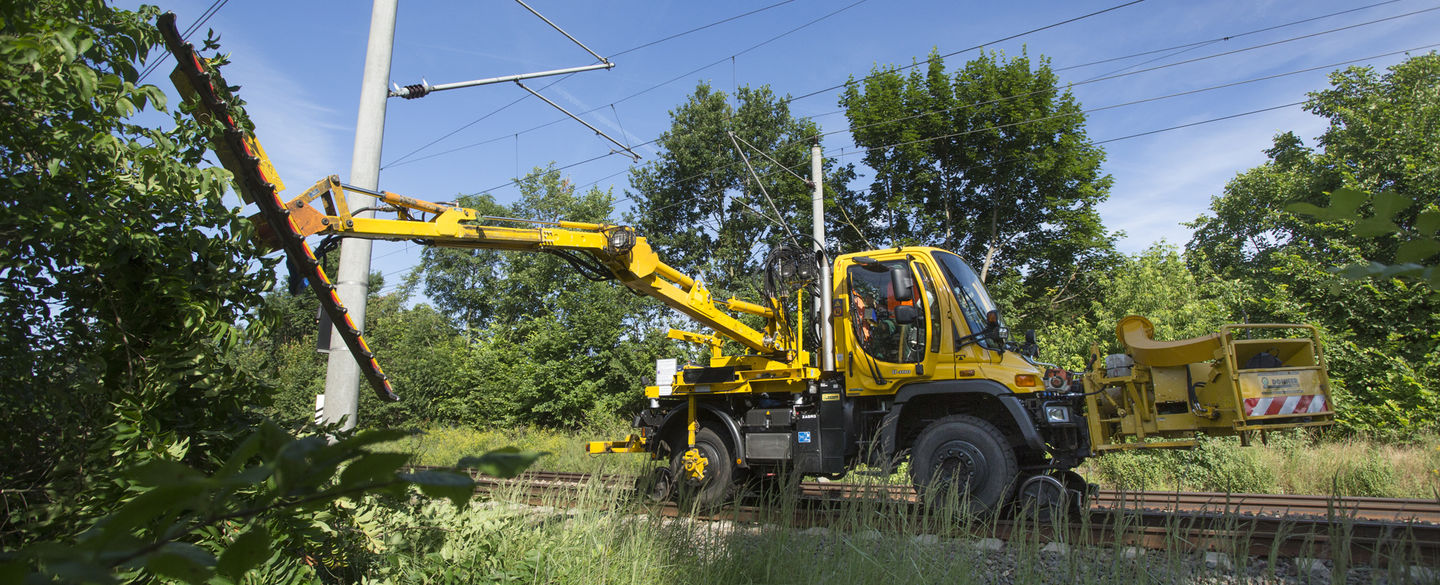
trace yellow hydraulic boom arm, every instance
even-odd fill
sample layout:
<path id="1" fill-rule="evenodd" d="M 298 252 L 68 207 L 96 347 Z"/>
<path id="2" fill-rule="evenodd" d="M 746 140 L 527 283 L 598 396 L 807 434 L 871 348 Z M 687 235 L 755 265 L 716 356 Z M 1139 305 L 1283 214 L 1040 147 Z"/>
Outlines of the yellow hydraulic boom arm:
<path id="1" fill-rule="evenodd" d="M 728 314 L 721 307 L 774 319 L 773 308 L 732 298 L 727 300 L 713 300 L 703 284 L 661 261 L 643 237 L 636 236 L 632 227 L 569 221 L 545 222 L 485 216 L 472 209 L 434 203 L 383 191 L 376 192 L 342 184 L 335 175 L 321 180 L 284 206 L 302 238 L 309 235 L 333 235 L 383 240 L 420 240 L 439 247 L 532 251 L 565 251 L 589 254 L 625 286 L 658 300 L 752 350 L 765 354 L 781 351 L 765 335 Z M 345 191 L 363 192 L 375 197 L 396 215 L 393 219 L 356 217 L 348 209 Z M 323 211 L 313 205 L 317 199 L 323 204 Z"/>

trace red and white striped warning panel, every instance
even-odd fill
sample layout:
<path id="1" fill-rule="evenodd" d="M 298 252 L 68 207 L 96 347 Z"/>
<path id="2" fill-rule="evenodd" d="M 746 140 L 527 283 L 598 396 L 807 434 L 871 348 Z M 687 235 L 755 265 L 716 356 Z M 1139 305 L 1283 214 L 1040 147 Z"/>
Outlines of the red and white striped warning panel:
<path id="1" fill-rule="evenodd" d="M 1245 416 L 1264 416 L 1317 413 L 1328 412 L 1328 405 L 1325 395 L 1291 395 L 1287 396 L 1256 398 L 1248 398 L 1244 400 Z"/>

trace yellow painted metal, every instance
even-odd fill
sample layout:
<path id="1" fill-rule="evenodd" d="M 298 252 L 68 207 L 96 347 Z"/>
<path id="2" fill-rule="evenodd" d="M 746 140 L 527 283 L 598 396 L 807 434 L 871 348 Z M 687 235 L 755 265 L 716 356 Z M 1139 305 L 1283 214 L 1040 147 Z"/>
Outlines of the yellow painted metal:
<path id="1" fill-rule="evenodd" d="M 697 402 L 696 397 L 692 395 L 688 398 L 687 405 L 687 447 L 693 449 L 696 445 L 696 435 L 698 431 L 697 408 Z"/>
<path id="2" fill-rule="evenodd" d="M 1093 368 L 1082 377 L 1086 391 L 1087 422 L 1095 451 L 1190 445 L 1197 434 L 1224 436 L 1249 432 L 1332 425 L 1327 374 L 1316 328 L 1299 324 L 1246 324 L 1221 326 L 1216 334 L 1172 342 L 1154 341 L 1152 324 L 1142 317 L 1130 316 L 1117 325 L 1117 335 L 1135 361 L 1128 374 L 1109 377 L 1099 347 L 1092 347 Z M 1237 337 L 1237 333 L 1248 329 L 1250 335 L 1299 330 L 1307 335 L 1299 338 Z M 1291 410 L 1270 414 L 1249 414 L 1270 405 L 1290 405 Z M 1251 360 L 1263 352 L 1271 357 L 1263 361 L 1279 367 L 1252 367 Z M 1325 409 L 1294 409 L 1306 395 L 1307 404 L 1325 404 Z"/>
<path id="3" fill-rule="evenodd" d="M 586 452 L 592 455 L 614 453 L 647 453 L 647 441 L 638 434 L 630 434 L 624 440 L 616 441 L 594 441 L 586 443 Z"/>
<path id="4" fill-rule="evenodd" d="M 882 397 L 892 396 L 905 384 L 926 380 L 987 379 L 1003 385 L 1011 391 L 1021 396 L 1044 390 L 1038 386 L 1021 387 L 1016 384 L 1017 377 L 1040 376 L 1040 370 L 1017 352 L 997 352 L 973 343 L 955 349 L 956 339 L 972 334 L 962 316 L 960 300 L 945 283 L 942 270 L 934 259 L 934 253 L 943 250 L 927 247 L 906 247 L 841 255 L 836 259 L 832 292 L 833 298 L 838 299 L 834 327 L 837 351 L 837 367 L 846 374 L 846 394 L 853 397 L 866 396 Z M 912 301 L 925 317 L 926 329 L 917 333 L 925 338 L 925 351 L 918 361 L 897 363 L 880 359 L 866 352 L 855 324 L 857 316 L 851 293 L 850 272 L 861 256 L 873 261 L 888 263 L 904 260 L 915 276 L 917 294 Z M 938 320 L 939 328 L 931 327 Z"/>
<path id="5" fill-rule="evenodd" d="M 1094 447 L 1095 452 L 1118 451 L 1146 449 L 1187 448 L 1195 446 L 1196 442 L 1194 439 L 1185 439 L 1181 440 L 1136 442 L 1098 445 Z"/>
<path id="6" fill-rule="evenodd" d="M 682 466 L 686 479 L 699 480 L 704 480 L 706 467 L 709 461 L 698 449 L 696 445 L 696 440 L 699 424 L 697 418 L 697 396 L 691 395 L 687 402 L 687 449 L 682 457 Z"/>
<path id="7" fill-rule="evenodd" d="M 1213 360 L 1217 358 L 1216 352 L 1222 348 L 1221 333 L 1216 333 L 1189 339 L 1174 341 L 1157 341 L 1153 339 L 1154 325 L 1143 316 L 1131 315 L 1121 320 L 1116 327 L 1117 336 L 1137 363 L 1153 366 L 1176 366 Z"/>
<path id="8" fill-rule="evenodd" d="M 685 479 L 697 481 L 704 481 L 707 468 L 710 463 L 708 459 L 696 448 L 692 447 L 686 451 L 682 457 L 682 466 Z"/>
<path id="9" fill-rule="evenodd" d="M 287 204 L 292 213 L 318 215 L 318 222 L 303 235 L 330 234 L 381 240 L 423 240 L 434 246 L 522 251 L 563 250 L 586 253 L 615 274 L 625 286 L 651 297 L 715 330 L 718 335 L 735 340 L 755 352 L 784 359 L 783 350 L 767 340 L 765 335 L 725 312 L 729 310 L 772 318 L 774 312 L 765 307 L 736 299 L 716 301 L 701 283 L 663 263 L 643 237 L 636 237 L 633 247 L 622 251 L 610 246 L 609 234 L 624 227 L 584 222 L 541 222 L 480 216 L 475 210 L 438 204 L 388 192 L 379 193 L 379 199 L 397 210 L 395 218 L 355 218 L 346 204 L 345 189 L 333 175 L 319 182 L 304 194 Z M 428 220 L 421 221 L 412 216 L 412 211 L 433 214 Z M 324 213 L 309 208 L 317 198 L 324 206 Z M 518 225 L 493 225 L 507 222 Z"/>
<path id="10" fill-rule="evenodd" d="M 667 333 L 668 338 L 706 346 L 710 349 L 712 359 L 719 359 L 722 355 L 723 340 L 716 336 L 684 331 L 674 329 L 670 329 Z"/>

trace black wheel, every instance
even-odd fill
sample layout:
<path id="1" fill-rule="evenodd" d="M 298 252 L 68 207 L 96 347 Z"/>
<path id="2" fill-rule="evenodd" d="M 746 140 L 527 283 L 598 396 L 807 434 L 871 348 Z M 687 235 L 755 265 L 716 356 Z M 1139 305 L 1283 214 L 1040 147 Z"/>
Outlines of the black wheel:
<path id="1" fill-rule="evenodd" d="M 1054 523 L 1070 515 L 1073 507 L 1071 494 L 1060 479 L 1050 475 L 1035 475 L 1022 482 L 1016 496 L 1017 510 L 1022 517 L 1031 518 L 1043 524 Z"/>
<path id="2" fill-rule="evenodd" d="M 922 432 L 912 447 L 911 476 L 917 490 L 931 503 L 942 503 L 954 498 L 965 505 L 968 512 L 976 514 L 991 514 L 1003 504 L 1018 476 L 1018 464 L 1014 451 L 998 428 L 983 420 L 969 415 L 951 415 L 933 422 Z"/>
<path id="3" fill-rule="evenodd" d="M 674 482 L 671 467 L 656 467 L 650 473 L 642 475 L 636 479 L 635 488 L 637 495 L 646 500 L 653 502 L 662 502 L 669 499 L 673 493 Z"/>
<path id="4" fill-rule="evenodd" d="M 699 479 L 691 477 L 685 466 L 685 454 L 689 448 L 683 443 L 672 446 L 671 472 L 674 480 L 677 499 L 682 506 L 692 506 L 704 511 L 720 507 L 730 495 L 735 471 L 729 447 L 710 427 L 703 427 L 696 432 L 696 448 L 705 461 L 703 473 Z"/>

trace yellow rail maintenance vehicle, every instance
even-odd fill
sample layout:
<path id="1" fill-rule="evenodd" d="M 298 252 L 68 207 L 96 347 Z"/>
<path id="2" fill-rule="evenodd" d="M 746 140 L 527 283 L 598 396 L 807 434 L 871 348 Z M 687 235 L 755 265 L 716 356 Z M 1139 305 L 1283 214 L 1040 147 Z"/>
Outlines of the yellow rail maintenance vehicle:
<path id="1" fill-rule="evenodd" d="M 626 226 L 572 222 L 549 223 L 481 216 L 475 210 L 347 186 L 334 177 L 322 179 L 293 200 L 280 200 L 275 175 L 255 138 L 238 126 L 219 90 L 225 83 L 180 39 L 168 14 L 161 29 L 179 64 L 172 78 L 202 114 L 218 121 L 223 130 L 211 139 L 244 199 L 256 203 L 262 235 L 312 287 L 375 391 L 384 399 L 398 399 L 304 238 L 323 236 L 415 241 L 435 246 L 559 254 L 584 273 L 613 279 L 694 319 L 709 332 L 671 331 L 669 336 L 707 348 L 709 360 L 701 366 L 660 360 L 654 384 L 643 389 L 651 404 L 634 418 L 637 432 L 623 440 L 589 443 L 590 453 L 645 453 L 658 461 L 658 497 L 679 492 L 704 507 L 721 504 L 749 479 L 793 475 L 838 477 L 862 464 L 888 471 L 907 459 L 913 483 L 925 493 L 960 494 L 974 511 L 991 511 L 1015 501 L 1052 507 L 1081 505 L 1089 488 L 1073 469 L 1100 450 L 1155 445 L 1131 440 L 1168 437 L 1174 445 L 1201 432 L 1231 433 L 1329 423 L 1325 368 L 1315 337 L 1260 344 L 1235 338 L 1239 325 L 1225 328 L 1210 339 L 1168 344 L 1151 340 L 1144 319 L 1123 321 L 1120 332 L 1131 353 L 1101 358 L 1090 372 L 1069 372 L 1037 361 L 1033 339 L 1022 348 L 1009 341 L 1004 319 L 974 270 L 956 254 L 937 248 L 905 247 L 826 256 L 809 249 L 779 247 L 765 260 L 766 299 L 714 299 L 703 283 L 662 262 L 643 236 Z M 362 191 L 376 198 L 387 218 L 360 218 L 347 207 L 346 192 Z M 1301 410 L 1297 396 L 1311 396 Z"/>

